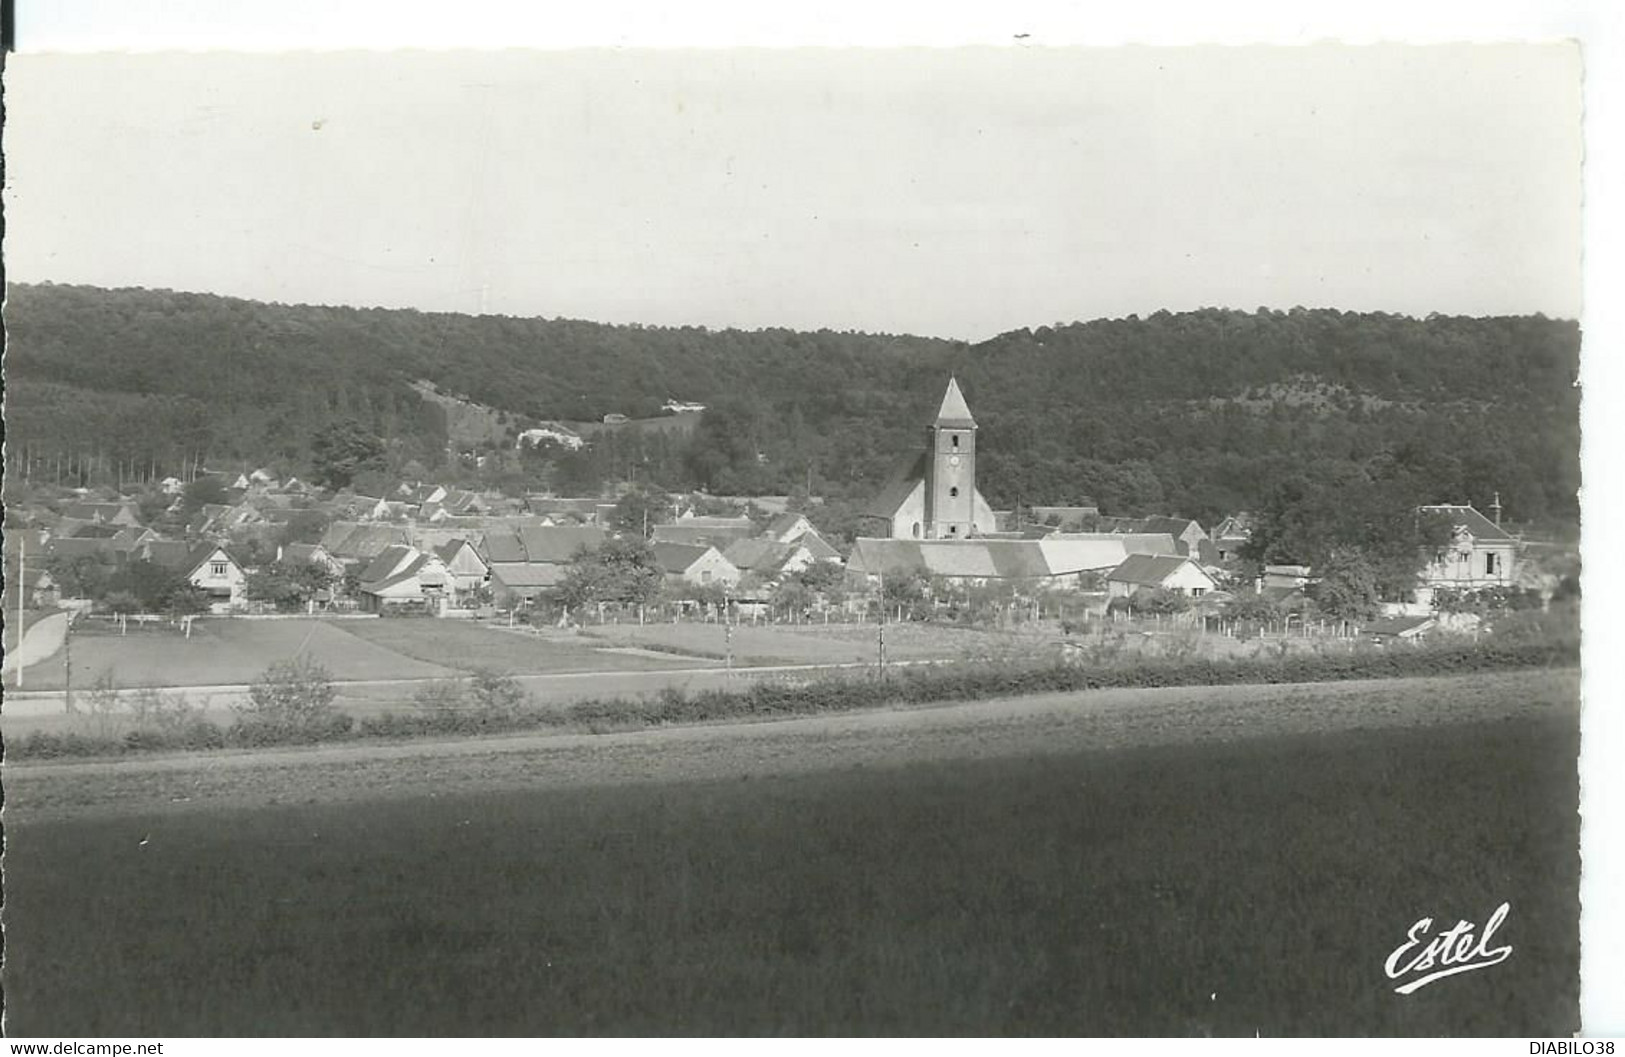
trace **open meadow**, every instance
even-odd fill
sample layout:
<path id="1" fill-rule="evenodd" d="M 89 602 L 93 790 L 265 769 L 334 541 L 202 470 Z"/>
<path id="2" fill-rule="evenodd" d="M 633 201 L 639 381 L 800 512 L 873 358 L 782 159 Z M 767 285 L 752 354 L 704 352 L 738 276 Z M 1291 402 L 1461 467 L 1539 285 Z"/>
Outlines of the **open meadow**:
<path id="1" fill-rule="evenodd" d="M 877 657 L 879 628 L 875 623 L 754 624 L 747 621 L 735 625 L 730 636 L 735 663 L 771 665 L 874 663 Z M 1004 632 L 922 623 L 893 623 L 885 628 L 887 657 L 892 660 L 958 660 L 979 656 L 1006 658 L 1029 656 L 1056 649 L 1060 632 L 1051 626 L 1042 631 Z M 712 658 L 722 658 L 728 648 L 726 628 L 719 624 L 687 621 L 672 623 L 590 625 L 584 630 L 587 637 L 601 641 Z"/>
<path id="2" fill-rule="evenodd" d="M 1567 1035 L 1578 1027 L 1578 677 L 1566 670 L 1335 685 L 1104 691 L 776 723 L 639 732 L 146 760 L 129 764 L 7 765 L 6 1028 L 24 1035 L 801 1033 Z M 1397 995 L 1382 963 L 1419 917 L 1481 922 L 1503 901 L 1512 909 L 1497 939 L 1514 947 L 1508 963 Z"/>
<path id="3" fill-rule="evenodd" d="M 170 624 L 130 625 L 124 635 L 110 621 L 76 622 L 71 643 L 72 686 L 84 691 L 109 671 L 120 688 L 147 686 L 191 687 L 250 683 L 270 665 L 302 655 L 322 664 L 337 682 L 442 678 L 483 667 L 522 674 L 582 671 L 623 672 L 693 666 L 680 657 L 651 657 L 603 651 L 608 644 L 578 636 L 517 632 L 500 627 L 449 620 L 407 619 L 332 619 L 198 619 L 189 638 Z M 26 670 L 28 690 L 62 690 L 67 680 L 62 650 Z"/>

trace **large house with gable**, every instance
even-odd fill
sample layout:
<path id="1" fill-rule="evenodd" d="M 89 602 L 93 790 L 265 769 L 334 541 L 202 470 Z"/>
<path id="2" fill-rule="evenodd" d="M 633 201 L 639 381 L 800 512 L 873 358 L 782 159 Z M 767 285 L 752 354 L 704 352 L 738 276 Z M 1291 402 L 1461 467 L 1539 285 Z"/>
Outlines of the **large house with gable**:
<path id="1" fill-rule="evenodd" d="M 1442 589 L 1465 591 L 1510 587 L 1517 583 L 1520 541 L 1497 523 L 1468 504 L 1441 504 L 1419 507 L 1420 514 L 1441 516 L 1449 519 L 1453 530 L 1451 542 L 1438 550 L 1421 572 L 1418 602 L 1431 601 L 1433 592 Z"/>

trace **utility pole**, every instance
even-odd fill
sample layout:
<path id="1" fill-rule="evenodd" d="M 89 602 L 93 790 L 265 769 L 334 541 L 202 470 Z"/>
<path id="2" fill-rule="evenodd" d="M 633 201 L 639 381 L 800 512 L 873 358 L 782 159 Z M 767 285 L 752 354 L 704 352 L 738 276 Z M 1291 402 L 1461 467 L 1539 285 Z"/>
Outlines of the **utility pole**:
<path id="1" fill-rule="evenodd" d="M 74 712 L 71 682 L 71 631 L 74 613 L 70 610 L 67 617 L 67 623 L 64 629 L 64 644 L 63 642 L 65 690 L 64 696 L 65 712 L 70 714 Z"/>
<path id="2" fill-rule="evenodd" d="M 877 650 L 879 672 L 883 675 L 886 667 L 885 632 L 886 616 L 886 599 L 884 593 L 884 576 L 883 571 L 878 575 L 879 591 L 878 652 Z"/>
<path id="3" fill-rule="evenodd" d="M 725 631 L 725 680 L 731 683 L 733 665 L 732 644 L 732 623 L 730 617 L 730 611 L 731 607 L 730 594 L 725 583 L 724 588 L 724 596 L 723 619 Z"/>
<path id="4" fill-rule="evenodd" d="M 23 636 L 25 630 L 24 619 L 24 602 L 26 591 L 24 584 L 24 578 L 26 555 L 26 535 L 21 535 L 19 539 L 18 578 L 18 599 L 17 646 L 20 655 Z M 17 667 L 17 689 L 21 690 L 23 686 L 23 665 L 20 658 Z"/>

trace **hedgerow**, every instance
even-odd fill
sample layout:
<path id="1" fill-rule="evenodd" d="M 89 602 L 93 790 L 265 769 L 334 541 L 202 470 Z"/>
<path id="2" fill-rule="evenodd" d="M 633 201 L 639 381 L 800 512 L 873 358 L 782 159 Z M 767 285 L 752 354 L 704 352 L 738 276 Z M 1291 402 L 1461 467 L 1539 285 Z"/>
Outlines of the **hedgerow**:
<path id="1" fill-rule="evenodd" d="M 416 712 L 387 713 L 356 722 L 325 700 L 292 723 L 278 710 L 261 719 L 248 710 L 224 730 L 199 718 L 170 729 L 138 729 L 120 737 L 71 733 L 34 733 L 6 745 L 9 756 L 39 759 L 147 752 L 311 744 L 358 738 L 484 735 L 550 728 L 604 731 L 734 719 L 768 718 L 1047 693 L 1106 689 L 1300 683 L 1455 675 L 1498 670 L 1572 666 L 1580 660 L 1577 643 L 1562 641 L 1355 649 L 1345 653 L 1307 653 L 1237 659 L 1125 658 L 1098 665 L 1071 663 L 945 663 L 797 680 L 752 679 L 739 687 L 688 692 L 670 687 L 648 698 L 593 699 L 546 709 L 521 700 L 512 677 L 480 672 L 466 697 L 446 684 L 420 696 Z"/>

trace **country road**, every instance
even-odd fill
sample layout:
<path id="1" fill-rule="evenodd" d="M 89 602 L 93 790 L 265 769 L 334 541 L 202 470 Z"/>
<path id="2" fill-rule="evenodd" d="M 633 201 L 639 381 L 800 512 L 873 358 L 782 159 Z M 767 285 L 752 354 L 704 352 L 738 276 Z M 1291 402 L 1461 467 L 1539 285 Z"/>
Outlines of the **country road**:
<path id="1" fill-rule="evenodd" d="M 0 671 L 10 675 L 21 665 L 26 686 L 27 668 L 50 657 L 62 648 L 68 625 L 69 613 L 53 613 L 28 626 L 18 647 L 14 654 L 8 654 L 0 665 Z"/>

